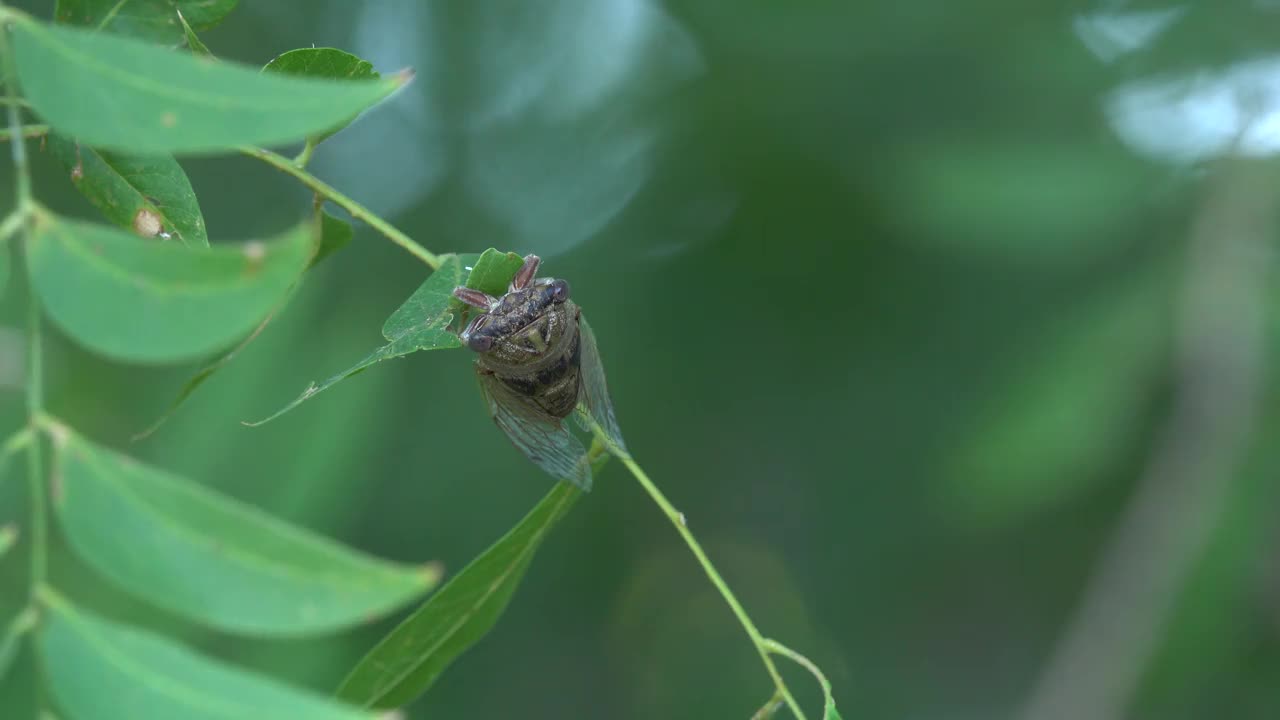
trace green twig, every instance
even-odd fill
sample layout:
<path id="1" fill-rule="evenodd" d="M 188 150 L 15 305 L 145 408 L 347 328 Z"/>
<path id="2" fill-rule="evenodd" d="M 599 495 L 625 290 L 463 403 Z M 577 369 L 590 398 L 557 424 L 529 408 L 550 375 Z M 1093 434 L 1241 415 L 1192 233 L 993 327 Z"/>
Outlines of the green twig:
<path id="1" fill-rule="evenodd" d="M 698 561 L 707 576 L 720 593 L 749 636 L 775 686 L 775 698 L 781 698 L 798 720 L 806 720 L 805 714 L 791 693 L 770 655 L 771 645 L 782 646 L 763 637 L 752 620 L 689 529 L 684 515 L 673 506 L 626 450 L 617 445 L 594 420 L 590 420 L 594 435 L 609 451 L 623 463 L 672 523 Z M 771 700 L 762 711 L 775 702 Z M 768 717 L 771 711 L 761 717 Z"/>
<path id="2" fill-rule="evenodd" d="M 0 141 L 8 141 L 16 135 L 29 139 L 39 138 L 48 134 L 50 128 L 46 125 L 34 124 L 29 124 L 18 127 L 16 134 L 14 130 L 8 127 L 0 128 Z"/>
<path id="3" fill-rule="evenodd" d="M 438 269 L 441 263 L 439 257 L 427 250 L 374 213 L 313 175 L 288 158 L 266 149 L 253 147 L 243 147 L 238 150 L 248 156 L 256 158 L 297 179 L 314 192 L 346 210 L 352 217 L 365 223 L 422 261 L 433 269 Z"/>
<path id="4" fill-rule="evenodd" d="M 31 517 L 29 522 L 31 541 L 30 593 L 33 600 L 38 587 L 44 584 L 47 571 L 47 535 L 44 480 L 41 445 L 38 441 L 28 443 L 28 473 Z M 43 408 L 42 351 L 42 338 L 40 308 L 34 292 L 30 290 L 28 306 L 25 393 L 29 427 L 33 427 Z M 34 205 L 25 143 L 12 141 L 10 145 L 15 174 L 15 214 L 25 218 L 20 231 L 25 244 L 30 244 L 31 211 Z M 16 67 L 7 31 L 0 34 L 0 58 L 7 81 L 5 91 L 10 137 L 20 137 L 23 131 L 19 114 L 18 95 L 14 86 L 17 78 Z"/>

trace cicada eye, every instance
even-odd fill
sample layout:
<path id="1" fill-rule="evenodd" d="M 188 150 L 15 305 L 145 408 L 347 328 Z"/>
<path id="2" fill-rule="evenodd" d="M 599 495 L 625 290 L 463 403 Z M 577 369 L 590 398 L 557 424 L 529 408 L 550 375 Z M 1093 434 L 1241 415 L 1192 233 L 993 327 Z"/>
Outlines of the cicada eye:
<path id="1" fill-rule="evenodd" d="M 570 289 L 566 280 L 558 279 L 551 284 L 551 297 L 553 302 L 558 303 L 562 303 L 569 299 Z"/>
<path id="2" fill-rule="evenodd" d="M 469 335 L 466 340 L 466 344 L 470 350 L 481 353 L 489 351 L 492 348 L 494 340 L 491 336 L 479 335 Z"/>

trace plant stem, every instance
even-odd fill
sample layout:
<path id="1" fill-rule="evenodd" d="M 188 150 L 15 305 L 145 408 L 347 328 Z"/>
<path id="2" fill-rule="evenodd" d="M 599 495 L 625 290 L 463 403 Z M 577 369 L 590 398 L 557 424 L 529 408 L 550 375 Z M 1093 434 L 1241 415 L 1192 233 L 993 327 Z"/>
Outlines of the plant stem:
<path id="1" fill-rule="evenodd" d="M 675 508 L 625 449 L 612 440 L 594 420 L 590 420 L 594 435 L 609 451 L 623 463 L 672 523 L 698 561 L 707 576 L 720 593 L 749 636 L 776 688 L 774 696 L 762 711 L 774 704 L 777 698 L 781 698 L 798 720 L 806 720 L 806 716 L 784 681 L 770 655 L 772 647 L 785 647 L 773 641 L 765 639 L 720 574 L 688 527 L 684 515 Z M 769 710 L 763 717 L 768 717 L 773 711 Z"/>
<path id="2" fill-rule="evenodd" d="M 44 480 L 41 444 L 37 439 L 28 444 L 28 473 L 31 517 L 29 522 L 31 541 L 30 596 L 33 603 L 38 588 L 44 584 L 47 572 L 47 535 Z M 43 410 L 42 339 L 40 307 L 33 290 L 28 291 L 27 345 L 25 385 L 29 429 L 33 429 Z M 30 243 L 31 211 L 34 206 L 25 142 L 11 142 L 10 146 L 15 174 L 15 214 L 23 217 L 21 232 L 25 245 Z M 0 61 L 7 80 L 5 90 L 10 138 L 23 136 L 23 128 L 20 120 L 18 95 L 15 90 L 16 65 L 7 31 L 0 33 Z"/>
<path id="3" fill-rule="evenodd" d="M 441 263 L 439 257 L 425 249 L 406 235 L 366 208 L 308 172 L 290 159 L 266 149 L 253 147 L 243 147 L 238 150 L 243 154 L 260 160 L 292 176 L 319 195 L 346 210 L 352 217 L 365 223 L 422 261 L 433 269 L 438 269 Z"/>
<path id="4" fill-rule="evenodd" d="M 46 125 L 34 124 L 20 126 L 16 131 L 8 127 L 0 128 L 0 141 L 7 141 L 16 136 L 20 136 L 27 139 L 38 138 L 48 134 L 50 128 Z"/>

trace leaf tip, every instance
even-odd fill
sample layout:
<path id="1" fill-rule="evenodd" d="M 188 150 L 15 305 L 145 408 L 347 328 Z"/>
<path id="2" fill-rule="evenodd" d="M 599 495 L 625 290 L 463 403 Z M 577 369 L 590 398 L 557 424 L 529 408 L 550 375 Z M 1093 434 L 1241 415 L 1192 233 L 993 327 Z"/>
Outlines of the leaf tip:
<path id="1" fill-rule="evenodd" d="M 443 578 L 445 571 L 445 567 L 441 561 L 436 560 L 425 563 L 418 569 L 418 576 L 420 584 L 425 587 L 431 587 L 437 584 Z"/>
<path id="2" fill-rule="evenodd" d="M 416 76 L 416 71 L 412 68 L 404 68 L 397 72 L 392 76 L 392 80 L 395 87 L 400 88 L 406 86 L 412 82 Z"/>

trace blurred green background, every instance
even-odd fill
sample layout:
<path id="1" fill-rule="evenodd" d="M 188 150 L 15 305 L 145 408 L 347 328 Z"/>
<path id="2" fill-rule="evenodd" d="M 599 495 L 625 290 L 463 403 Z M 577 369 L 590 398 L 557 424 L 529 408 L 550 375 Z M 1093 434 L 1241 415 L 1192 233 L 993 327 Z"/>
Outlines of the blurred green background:
<path id="1" fill-rule="evenodd" d="M 1270 380 L 1280 337 L 1274 255 L 1280 196 L 1280 2 L 956 2 L 521 0 L 245 3 L 203 40 L 220 56 L 260 65 L 292 47 L 335 46 L 360 54 L 382 71 L 414 66 L 416 83 L 320 148 L 311 168 L 437 252 L 503 248 L 543 255 L 545 273 L 567 278 L 597 333 L 621 424 L 634 454 L 685 515 L 764 632 L 809 655 L 831 675 L 844 718 L 1019 718 L 1135 498 L 1156 497 L 1155 524 L 1168 530 L 1136 567 L 1184 560 L 1188 574 L 1138 615 L 1162 614 L 1124 718 L 1280 718 L 1280 413 Z M 422 280 L 424 267 L 364 227 L 352 244 L 313 272 L 286 313 L 150 440 L 128 441 L 162 412 L 194 368 L 134 368 L 101 361 L 55 335 L 46 351 L 50 410 L 93 438 L 388 558 L 460 568 L 520 518 L 551 485 L 489 423 L 464 352 L 424 353 L 373 368 L 262 429 L 243 428 L 380 344 L 380 324 Z M 740 628 L 664 518 L 620 467 L 611 467 L 542 548 L 505 618 L 406 717 L 746 718 L 770 695 L 769 681 Z M 55 547 L 54 581 L 102 612 L 169 632 L 212 654 L 327 692 L 390 623 L 316 642 L 252 641 L 201 632 L 129 599 Z M 244 157 L 184 159 L 214 243 L 267 235 L 305 214 L 309 196 L 292 180 Z M 17 343 L 24 284 L 16 277 L 0 302 L 0 431 L 22 423 Z M 36 195 L 59 212 L 95 217 L 49 155 L 36 153 Z M 22 519 L 21 482 L 0 486 L 0 519 Z M 787 676 L 817 714 L 817 686 L 788 667 Z M 12 555 L 0 565 L 1 588 L 22 572 Z M 21 672 L 2 691 L 21 692 Z"/>

